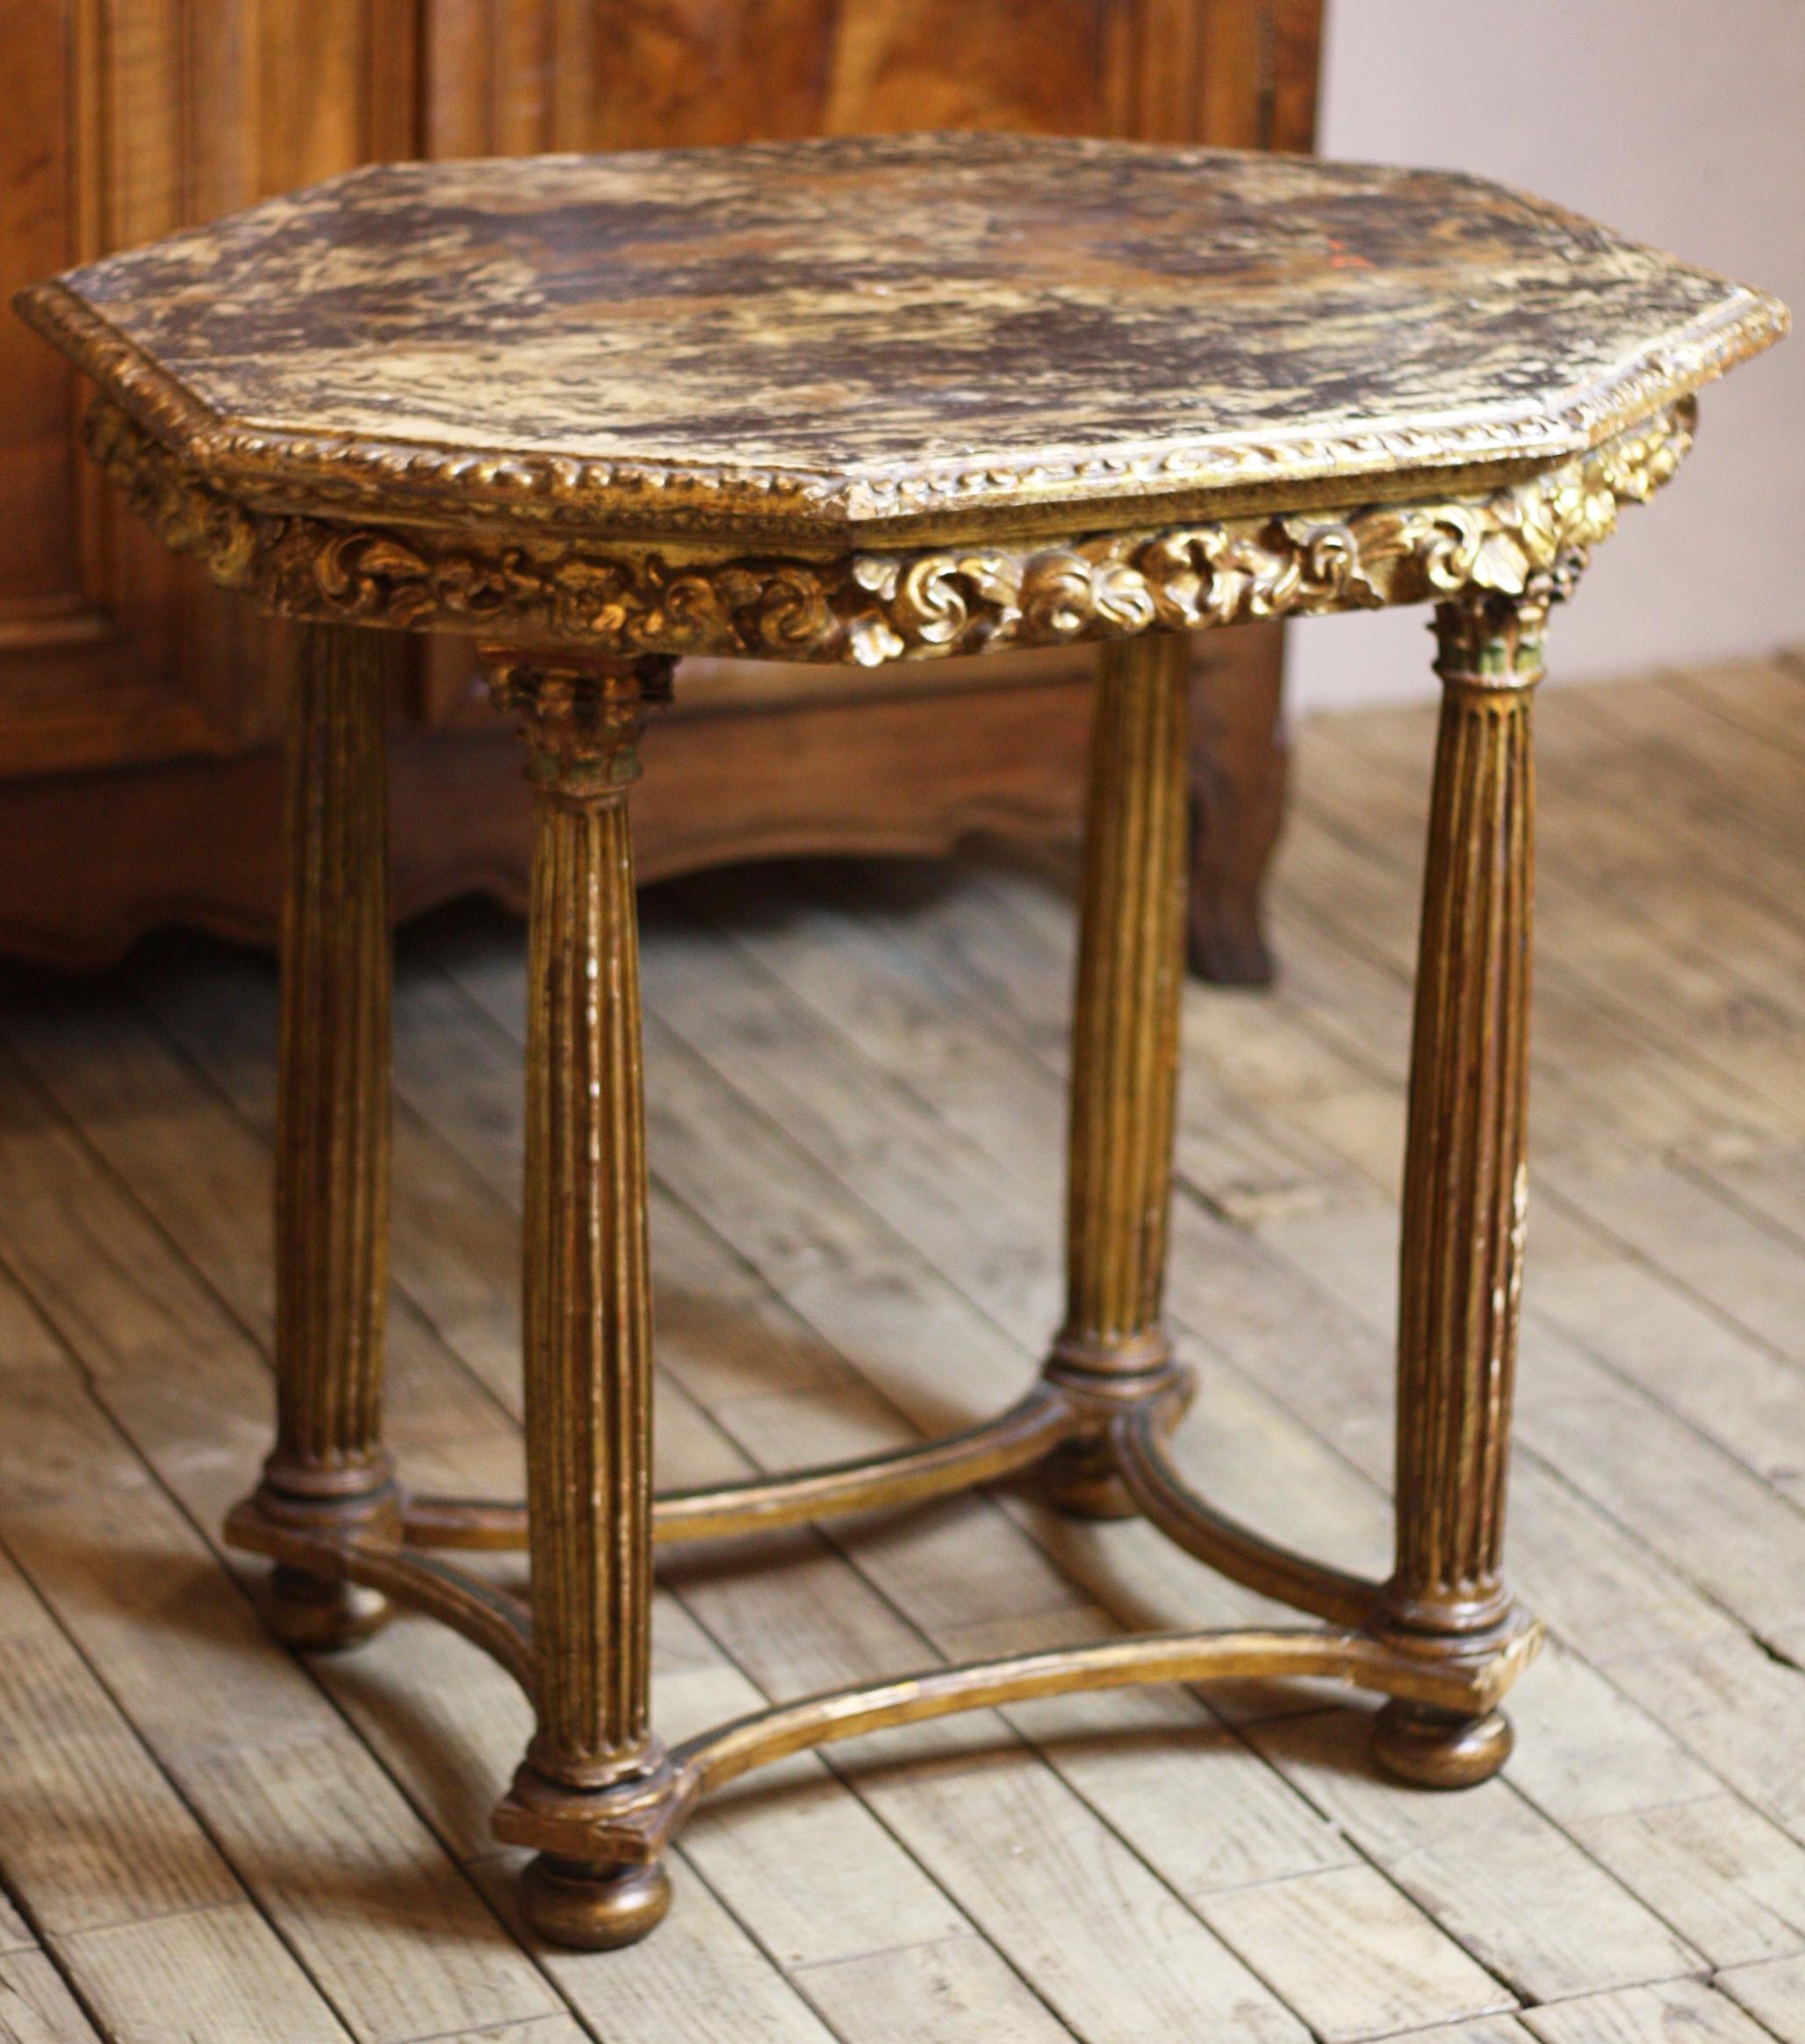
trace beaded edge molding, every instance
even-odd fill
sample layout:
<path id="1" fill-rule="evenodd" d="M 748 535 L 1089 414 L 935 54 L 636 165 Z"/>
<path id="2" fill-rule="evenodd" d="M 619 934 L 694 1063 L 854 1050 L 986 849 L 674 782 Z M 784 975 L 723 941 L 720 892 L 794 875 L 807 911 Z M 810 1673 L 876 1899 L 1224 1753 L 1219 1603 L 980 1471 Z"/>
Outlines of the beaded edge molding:
<path id="1" fill-rule="evenodd" d="M 1475 591 L 1543 601 L 1562 594 L 1593 545 L 1614 530 L 1620 502 L 1644 500 L 1672 474 L 1691 443 L 1697 406 L 1688 395 L 1593 450 L 1482 496 L 1330 513 L 1263 515 L 1077 537 L 1065 543 L 853 552 L 826 561 L 765 554 L 701 558 L 653 545 L 594 546 L 349 522 L 245 508 L 193 474 L 158 440 L 107 399 L 90 410 L 88 446 L 110 481 L 169 548 L 200 559 L 215 579 L 288 616 L 398 628 L 450 630 L 607 652 L 730 655 L 868 665 L 1443 599 Z"/>
<path id="2" fill-rule="evenodd" d="M 1133 498 L 1200 489 L 1271 487 L 1438 467 L 1467 467 L 1578 456 L 1769 346 L 1787 331 L 1791 315 L 1779 300 L 1736 284 L 1722 303 L 1587 388 L 1550 395 L 1544 407 L 1521 415 L 1384 425 L 1344 435 L 1272 434 L 1251 440 L 1215 437 L 1121 447 L 1104 454 L 1049 448 L 1025 457 L 937 461 L 903 471 L 841 473 L 800 468 L 721 468 L 310 435 L 220 417 L 81 297 L 54 278 L 18 293 L 18 312 L 195 470 L 247 506 L 273 507 L 303 479 L 313 501 L 370 517 L 493 515 L 552 524 L 651 515 L 665 530 L 727 532 L 736 524 L 787 520 L 802 536 L 842 535 L 849 522 L 982 512 L 1109 494 Z"/>

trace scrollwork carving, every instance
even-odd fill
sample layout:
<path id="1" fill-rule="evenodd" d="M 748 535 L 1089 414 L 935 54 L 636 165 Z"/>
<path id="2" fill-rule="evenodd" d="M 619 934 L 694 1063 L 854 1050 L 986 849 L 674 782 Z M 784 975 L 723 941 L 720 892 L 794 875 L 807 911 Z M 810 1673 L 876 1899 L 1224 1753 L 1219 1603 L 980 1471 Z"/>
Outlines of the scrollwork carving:
<path id="1" fill-rule="evenodd" d="M 1593 453 L 1481 498 L 1436 504 L 1370 507 L 1341 518 L 1304 515 L 1171 528 L 1154 534 L 1110 535 L 1025 554 L 956 549 L 907 558 L 869 555 L 854 561 L 853 579 L 878 604 L 852 624 L 852 657 L 874 661 L 1138 632 L 1149 628 L 1192 629 L 1261 618 L 1438 599 L 1471 588 L 1521 596 L 1544 579 L 1551 594 L 1563 594 L 1593 545 L 1614 529 L 1619 499 L 1643 500 L 1672 473 L 1690 442 L 1694 412 L 1690 399 Z"/>
<path id="2" fill-rule="evenodd" d="M 447 629 L 614 653 L 717 654 L 869 664 L 1226 624 L 1244 620 L 1442 600 L 1469 590 L 1558 597 L 1615 521 L 1620 502 L 1643 500 L 1672 475 L 1691 442 L 1696 406 L 1686 397 L 1594 450 L 1480 497 L 1215 521 L 1071 538 L 1032 548 L 981 545 L 823 557 L 682 555 L 671 547 L 492 536 L 478 529 L 377 526 L 243 508 L 190 472 L 159 441 L 105 401 L 90 412 L 90 447 L 112 481 L 171 547 L 202 558 L 216 579 L 289 615 L 419 629 Z"/>

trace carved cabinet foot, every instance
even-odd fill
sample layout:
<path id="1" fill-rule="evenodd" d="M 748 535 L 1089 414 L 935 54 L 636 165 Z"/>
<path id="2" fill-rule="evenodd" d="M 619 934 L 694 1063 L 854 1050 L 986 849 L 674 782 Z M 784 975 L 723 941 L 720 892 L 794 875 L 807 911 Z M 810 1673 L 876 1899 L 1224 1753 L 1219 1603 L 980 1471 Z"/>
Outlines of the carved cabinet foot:
<path id="1" fill-rule="evenodd" d="M 1276 971 L 1263 926 L 1262 889 L 1282 828 L 1289 755 L 1283 717 L 1284 627 L 1275 621 L 1194 637 L 1190 691 L 1189 964 L 1193 973 L 1219 985 L 1258 988 L 1271 985 Z"/>

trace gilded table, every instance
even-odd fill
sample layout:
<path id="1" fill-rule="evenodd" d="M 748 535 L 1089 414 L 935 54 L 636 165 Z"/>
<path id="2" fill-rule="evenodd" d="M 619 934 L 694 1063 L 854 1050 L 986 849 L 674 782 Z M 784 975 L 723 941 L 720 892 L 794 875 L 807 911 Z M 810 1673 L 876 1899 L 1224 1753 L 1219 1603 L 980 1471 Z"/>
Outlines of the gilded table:
<path id="1" fill-rule="evenodd" d="M 1524 1084 L 1531 874 L 1530 707 L 1546 618 L 1619 513 L 1668 480 L 1692 440 L 1695 389 L 1784 331 L 1781 306 L 1534 199 L 1460 176 L 1100 143 L 964 136 L 369 169 L 32 288 L 21 311 L 98 382 L 88 443 L 128 503 L 219 580 L 311 628 L 291 737 L 277 1180 L 277 1443 L 229 1536 L 271 1557 L 270 1623 L 297 1645 L 349 1645 L 399 1598 L 435 1614 L 491 1652 L 529 1691 L 537 1730 L 495 1820 L 498 1837 L 536 1848 L 523 1889 L 529 1919 L 553 1939 L 608 1946 L 643 1935 L 667 1906 L 663 1848 L 701 1796 L 752 1766 L 880 1726 L 1079 1688 L 1285 1673 L 1334 1676 L 1381 1694 L 1377 1757 L 1406 1781 L 1456 1787 L 1493 1774 L 1510 1745 L 1498 1702 L 1539 1637 L 1499 1572 L 1524 1218 Z M 653 1496 L 645 1149 L 629 800 L 637 736 L 686 652 L 888 663 L 1073 639 L 1102 641 L 1082 903 L 1068 1180 L 1067 1311 L 1039 1375 L 1009 1412 L 928 1445 L 718 1490 Z M 1182 984 L 1185 633 L 1256 617 L 1432 602 L 1443 703 L 1429 824 L 1404 1192 L 1395 1568 L 1379 1582 L 1286 1550 L 1190 1493 L 1162 1450 L 1191 1385 L 1161 1322 Z M 525 1505 L 409 1494 L 379 1440 L 388 1221 L 390 961 L 385 882 L 383 629 L 477 634 L 494 694 L 521 721 L 538 820 L 530 930 L 523 1318 L 529 1476 Z M 1074 1513 L 1142 1513 L 1197 1558 L 1306 1615 L 1293 1629 L 1152 1635 L 923 1673 L 778 1706 L 666 1749 L 648 1717 L 653 1546 L 908 1503 L 1028 1472 Z M 505 1594 L 446 1551 L 527 1548 L 530 1598 Z"/>

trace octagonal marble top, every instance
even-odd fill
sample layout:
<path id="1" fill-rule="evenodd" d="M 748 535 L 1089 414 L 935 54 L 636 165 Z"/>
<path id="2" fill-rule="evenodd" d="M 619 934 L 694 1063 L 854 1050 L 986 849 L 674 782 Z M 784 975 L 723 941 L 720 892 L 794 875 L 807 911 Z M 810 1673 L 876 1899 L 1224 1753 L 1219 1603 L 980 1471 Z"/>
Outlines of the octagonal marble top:
<path id="1" fill-rule="evenodd" d="M 1314 479 L 1364 479 L 1547 462 L 1591 446 L 1778 337 L 1787 316 L 1777 302 L 1536 199 L 1466 176 L 1251 155 L 1025 137 L 931 135 L 604 156 L 403 163 L 363 169 L 29 289 L 19 308 L 213 487 L 265 508 L 328 509 L 361 502 L 420 520 L 517 515 L 598 532 L 680 525 L 792 536 L 960 525 L 1031 507 L 1136 502 L 1143 518 L 1177 503 L 1275 500 Z"/>

